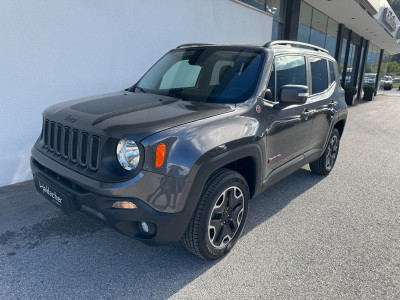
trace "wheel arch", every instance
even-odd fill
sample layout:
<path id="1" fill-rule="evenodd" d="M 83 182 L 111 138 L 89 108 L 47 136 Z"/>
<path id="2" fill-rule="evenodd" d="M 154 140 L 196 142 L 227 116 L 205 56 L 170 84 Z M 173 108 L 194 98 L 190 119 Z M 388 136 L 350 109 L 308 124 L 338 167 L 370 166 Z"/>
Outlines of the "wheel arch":
<path id="1" fill-rule="evenodd" d="M 251 193 L 251 197 L 258 194 L 259 190 L 261 189 L 262 157 L 262 152 L 261 148 L 257 143 L 240 146 L 229 150 L 223 153 L 208 159 L 203 164 L 197 165 L 197 168 L 193 168 L 191 172 L 196 174 L 189 174 L 188 179 L 193 182 L 193 184 L 197 186 L 199 185 L 203 188 L 206 181 L 213 173 L 219 169 L 224 168 L 230 169 L 238 172 L 245 178 L 249 186 Z M 203 157 L 207 157 L 206 153 Z M 201 157 L 198 162 L 202 160 Z"/>
<path id="2" fill-rule="evenodd" d="M 341 120 L 339 120 L 334 126 L 334 128 L 338 129 L 340 136 L 342 136 L 344 130 L 345 124 L 346 121 L 343 119 Z"/>
<path id="3" fill-rule="evenodd" d="M 223 166 L 222 168 L 231 169 L 229 170 L 235 171 L 242 175 L 245 179 L 248 185 L 250 193 L 250 197 L 251 199 L 254 195 L 256 190 L 256 183 L 257 173 L 256 169 L 257 164 L 255 158 L 251 156 L 247 156 L 240 159 L 234 161 L 228 164 Z"/>

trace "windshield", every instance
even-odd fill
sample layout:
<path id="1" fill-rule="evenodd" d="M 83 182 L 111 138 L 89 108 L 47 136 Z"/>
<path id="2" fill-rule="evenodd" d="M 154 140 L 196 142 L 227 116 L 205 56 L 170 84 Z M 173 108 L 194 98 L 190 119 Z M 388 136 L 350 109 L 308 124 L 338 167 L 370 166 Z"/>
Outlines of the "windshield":
<path id="1" fill-rule="evenodd" d="M 211 48 L 182 49 L 174 50 L 168 53 L 150 69 L 138 83 L 134 91 L 145 92 L 176 97 L 184 100 L 223 103 L 235 103 L 242 102 L 251 97 L 254 92 L 262 65 L 264 55 L 261 49 L 245 49 L 236 50 L 216 48 L 210 47 Z"/>

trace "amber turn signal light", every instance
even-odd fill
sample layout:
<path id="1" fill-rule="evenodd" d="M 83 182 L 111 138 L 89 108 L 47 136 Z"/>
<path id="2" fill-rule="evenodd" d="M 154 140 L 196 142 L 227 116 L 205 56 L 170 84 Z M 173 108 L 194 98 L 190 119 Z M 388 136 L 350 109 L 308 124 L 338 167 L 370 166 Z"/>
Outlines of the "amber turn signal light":
<path id="1" fill-rule="evenodd" d="M 161 144 L 156 147 L 156 157 L 155 166 L 157 167 L 161 167 L 164 161 L 166 152 L 166 148 L 165 144 Z"/>
<path id="2" fill-rule="evenodd" d="M 135 209 L 138 207 L 135 204 L 129 201 L 117 201 L 115 202 L 114 202 L 112 206 L 113 208 L 128 209 Z"/>

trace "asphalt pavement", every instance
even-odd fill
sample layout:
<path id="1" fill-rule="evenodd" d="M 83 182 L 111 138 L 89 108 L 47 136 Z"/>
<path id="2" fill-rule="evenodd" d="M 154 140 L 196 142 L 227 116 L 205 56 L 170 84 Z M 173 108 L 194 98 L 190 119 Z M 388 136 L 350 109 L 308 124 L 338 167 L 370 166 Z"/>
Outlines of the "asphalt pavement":
<path id="1" fill-rule="evenodd" d="M 395 89 L 369 102 L 358 101 L 350 110 L 336 166 L 329 176 L 312 175 L 307 165 L 251 201 L 248 218 L 242 237 L 227 257 L 215 262 L 203 261 L 190 254 L 179 244 L 160 247 L 151 247 L 117 233 L 80 212 L 67 216 L 35 192 L 33 181 L 0 188 L 0 299 L 165 299 L 225 299 L 229 298 L 296 299 L 400 299 L 400 91 Z"/>

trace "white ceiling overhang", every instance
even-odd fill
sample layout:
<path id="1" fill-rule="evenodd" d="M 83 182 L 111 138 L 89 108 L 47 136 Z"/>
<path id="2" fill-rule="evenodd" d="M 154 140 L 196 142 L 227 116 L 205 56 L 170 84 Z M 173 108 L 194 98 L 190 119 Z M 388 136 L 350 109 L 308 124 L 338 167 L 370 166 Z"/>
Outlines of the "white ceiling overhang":
<path id="1" fill-rule="evenodd" d="M 383 27 L 376 18 L 372 17 L 368 12 L 368 9 L 363 9 L 357 1 L 351 0 L 304 0 L 309 4 L 327 15 L 338 22 L 344 24 L 345 26 L 361 36 L 367 39 L 372 43 L 391 54 L 395 54 L 400 53 L 400 46 L 397 42 Z M 369 1 L 362 1 L 365 2 Z"/>

